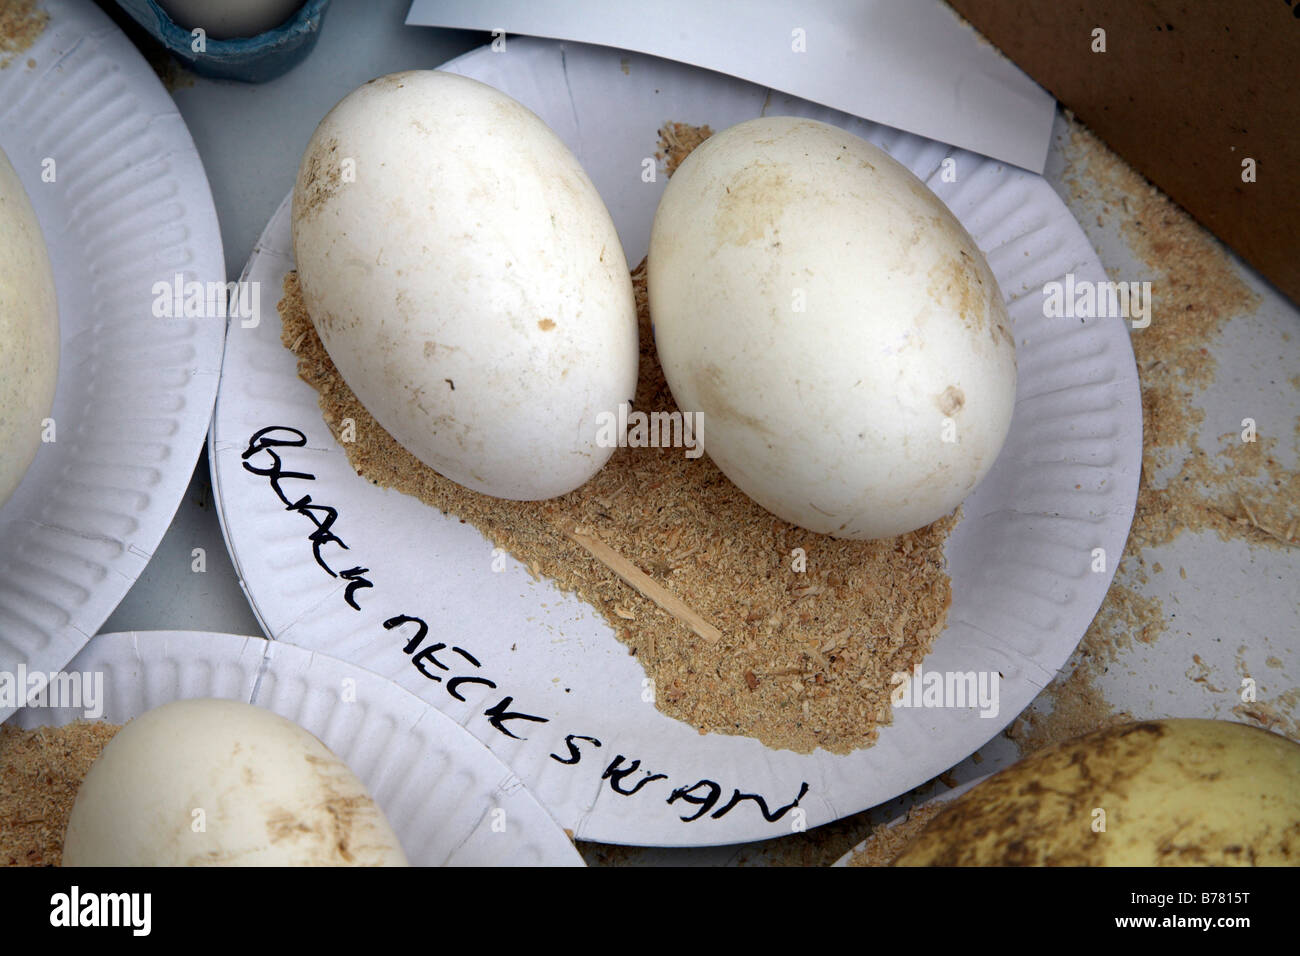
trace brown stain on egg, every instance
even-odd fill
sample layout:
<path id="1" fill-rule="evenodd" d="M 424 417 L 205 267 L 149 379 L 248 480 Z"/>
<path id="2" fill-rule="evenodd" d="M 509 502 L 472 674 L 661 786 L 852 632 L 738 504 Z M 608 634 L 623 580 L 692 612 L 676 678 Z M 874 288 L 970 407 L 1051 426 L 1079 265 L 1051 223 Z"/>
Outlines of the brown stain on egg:
<path id="1" fill-rule="evenodd" d="M 348 863 L 357 862 L 358 856 L 372 857 L 380 847 L 366 843 L 362 838 L 380 815 L 375 804 L 363 793 L 357 792 L 344 767 L 334 761 L 312 753 L 302 755 L 318 785 L 319 801 L 296 810 L 280 806 L 266 813 L 267 838 L 273 844 L 285 841 L 301 842 L 304 846 L 317 848 L 322 863 L 332 854 L 336 860 Z"/>
<path id="2" fill-rule="evenodd" d="M 302 835 L 311 833 L 312 829 L 299 819 L 297 815 L 289 810 L 281 808 L 268 816 L 266 820 L 267 836 L 271 843 L 275 844 L 290 838 L 297 838 Z"/>
<path id="3" fill-rule="evenodd" d="M 333 313 L 326 309 L 322 308 L 318 308 L 312 312 L 312 317 L 318 333 L 323 340 L 329 338 L 329 333 L 333 331 L 338 323 Z"/>
<path id="4" fill-rule="evenodd" d="M 1063 836 L 1062 821 L 1091 820 L 1091 810 L 1109 797 L 1123 797 L 1129 780 L 1154 760 L 1158 741 L 1167 733 L 1162 725 L 1148 722 L 1097 732 L 1085 738 L 1093 745 L 1084 751 L 1072 740 L 1038 752 L 1019 763 L 1016 774 L 998 773 L 955 800 L 936 816 L 903 856 L 920 852 L 931 866 L 998 865 L 1007 866 L 1053 865 L 1082 866 L 1098 865 L 1103 857 L 1094 832 L 1085 824 Z M 996 860 L 980 859 L 978 846 L 965 836 L 974 833 L 999 849 Z M 1052 779 L 1051 788 L 1039 781 Z"/>
<path id="5" fill-rule="evenodd" d="M 1146 721 L 1106 729 L 1032 753 L 1014 768 L 1000 772 L 953 801 L 937 815 L 895 863 L 941 865 L 1099 865 L 1107 862 L 1108 840 L 1128 840 L 1153 857 L 1156 866 L 1253 864 L 1261 851 L 1272 861 L 1290 860 L 1300 846 L 1300 821 L 1281 827 L 1251 825 L 1252 814 L 1281 795 L 1260 789 L 1257 804 L 1238 794 L 1238 816 L 1200 814 L 1189 797 L 1197 793 L 1212 801 L 1225 798 L 1211 788 L 1228 773 L 1232 755 L 1244 742 L 1241 735 L 1269 734 L 1263 729 L 1219 723 L 1219 730 L 1187 728 L 1184 721 Z M 1149 808 L 1153 794 L 1170 794 L 1184 805 L 1175 813 L 1152 813 Z M 1106 810 L 1106 829 L 1094 830 L 1091 824 L 1098 809 Z M 1273 736 L 1270 745 L 1292 748 L 1284 739 Z"/>
<path id="6" fill-rule="evenodd" d="M 397 89 L 404 88 L 407 74 L 415 71 L 404 71 L 376 77 L 366 82 L 363 86 L 376 86 L 381 89 L 390 87 Z"/>
<path id="7" fill-rule="evenodd" d="M 950 385 L 941 393 L 933 398 L 942 414 L 949 417 L 960 411 L 965 406 L 965 397 L 963 391 L 955 385 Z"/>
<path id="8" fill-rule="evenodd" d="M 422 350 L 424 358 L 430 360 L 436 358 L 439 352 L 450 354 L 459 351 L 459 347 L 443 344 L 431 339 L 425 339 Z"/>
<path id="9" fill-rule="evenodd" d="M 1012 335 L 1005 322 L 999 319 L 993 323 L 993 330 L 995 338 L 1002 338 L 1014 351 L 1014 340 Z"/>
<path id="10" fill-rule="evenodd" d="M 539 329 L 543 331 L 550 331 L 556 328 L 556 324 L 551 318 L 544 318 L 539 320 L 537 324 Z"/>
<path id="11" fill-rule="evenodd" d="M 713 364 L 706 364 L 695 374 L 695 384 L 700 406 L 699 410 L 708 418 L 712 418 L 739 423 L 761 432 L 771 434 L 771 429 L 762 420 L 741 410 L 734 401 L 735 395 L 727 383 L 724 374 L 720 368 Z"/>
<path id="12" fill-rule="evenodd" d="M 978 332 L 984 331 L 988 324 L 988 307 L 986 289 L 973 257 L 962 248 L 957 255 L 944 258 L 929 270 L 927 291 L 931 300 L 958 315 L 969 330 Z"/>
<path id="13" fill-rule="evenodd" d="M 775 230 L 786 206 L 805 197 L 807 191 L 792 179 L 790 167 L 786 164 L 754 164 L 740 171 L 719 199 L 714 217 L 715 233 L 720 242 L 742 245 L 764 238 L 769 228 Z"/>
<path id="14" fill-rule="evenodd" d="M 295 192 L 296 214 L 303 219 L 311 218 L 318 214 L 338 192 L 343 184 L 340 159 L 338 155 L 338 138 L 331 137 L 314 145 L 304 160 L 304 166 L 300 174 L 299 188 Z"/>

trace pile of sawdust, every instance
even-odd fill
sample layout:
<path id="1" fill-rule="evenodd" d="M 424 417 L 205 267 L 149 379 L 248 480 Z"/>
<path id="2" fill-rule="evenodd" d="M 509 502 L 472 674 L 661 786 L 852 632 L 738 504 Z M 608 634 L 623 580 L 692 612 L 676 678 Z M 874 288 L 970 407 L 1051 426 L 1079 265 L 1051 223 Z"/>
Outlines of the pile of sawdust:
<path id="1" fill-rule="evenodd" d="M 0 865 L 55 866 L 60 865 L 65 828 L 79 787 L 90 767 L 120 727 L 105 722 L 76 722 L 57 728 L 40 728 L 26 732 L 7 725 L 0 727 Z"/>
<path id="2" fill-rule="evenodd" d="M 874 830 L 862 846 L 854 852 L 848 863 L 852 867 L 878 867 L 889 866 L 944 807 L 945 803 L 932 801 L 911 808 L 905 819 L 889 827 L 880 827 Z"/>
<path id="3" fill-rule="evenodd" d="M 696 126 L 678 122 L 668 122 L 659 130 L 660 148 L 655 154 L 655 158 L 663 161 L 666 174 L 671 177 L 681 163 L 697 146 L 712 135 L 713 131 L 708 125 Z"/>
<path id="4" fill-rule="evenodd" d="M 0 69 L 6 69 L 16 55 L 30 48 L 46 27 L 49 18 L 48 13 L 36 6 L 35 0 L 5 0 L 0 6 Z"/>

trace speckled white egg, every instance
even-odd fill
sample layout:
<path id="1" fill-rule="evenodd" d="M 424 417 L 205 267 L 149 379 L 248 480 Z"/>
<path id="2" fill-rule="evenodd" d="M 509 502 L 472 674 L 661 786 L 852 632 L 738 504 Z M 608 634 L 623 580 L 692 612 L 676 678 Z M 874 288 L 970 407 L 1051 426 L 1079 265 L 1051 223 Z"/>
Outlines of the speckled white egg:
<path id="1" fill-rule="evenodd" d="M 109 742 L 79 787 L 64 838 L 63 863 L 67 866 L 405 866 L 408 861 L 385 816 L 347 765 L 307 730 L 272 712 L 243 702 L 208 698 L 176 701 L 151 709 L 127 723 Z"/>
<path id="2" fill-rule="evenodd" d="M 311 138 L 300 168 L 293 196 L 293 243 L 305 304 L 330 358 L 366 408 L 392 436 L 428 466 L 461 485 L 493 496 L 523 500 L 552 498 L 578 488 L 602 467 L 614 450 L 599 442 L 601 422 L 634 394 L 638 360 L 636 310 L 625 256 L 608 211 L 574 155 L 534 113 L 488 85 L 442 71 L 415 71 L 380 77 L 350 94 L 325 117 Z"/>
<path id="3" fill-rule="evenodd" d="M 878 148 L 836 127 L 804 119 L 777 116 L 744 122 L 709 138 L 682 163 L 665 190 L 654 221 L 648 268 L 648 292 L 658 354 L 674 398 L 683 410 L 704 414 L 707 454 L 738 487 L 771 513 L 812 531 L 859 540 L 897 535 L 929 524 L 957 507 L 991 468 L 1009 430 L 1016 389 L 1015 348 L 1000 290 L 979 248 L 950 212 L 914 175 Z"/>
<path id="4" fill-rule="evenodd" d="M 55 394 L 59 355 L 59 323 L 53 273 L 43 236 L 29 199 L 6 155 L 0 150 L 0 506 L 14 493 L 41 445 L 42 423 L 50 414 Z"/>

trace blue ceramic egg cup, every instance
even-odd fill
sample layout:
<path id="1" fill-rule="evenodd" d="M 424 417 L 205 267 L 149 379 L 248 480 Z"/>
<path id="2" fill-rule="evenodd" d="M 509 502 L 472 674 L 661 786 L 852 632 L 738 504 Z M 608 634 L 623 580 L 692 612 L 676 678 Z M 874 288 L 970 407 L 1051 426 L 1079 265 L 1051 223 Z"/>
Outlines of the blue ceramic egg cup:
<path id="1" fill-rule="evenodd" d="M 203 52 L 194 52 L 192 32 L 176 24 L 154 0 L 118 0 L 119 5 L 134 19 L 192 71 L 202 76 L 254 83 L 266 81 L 282 75 L 307 56 L 315 44 L 329 0 L 307 0 L 292 17 L 276 28 L 250 38 L 223 39 L 205 38 Z"/>

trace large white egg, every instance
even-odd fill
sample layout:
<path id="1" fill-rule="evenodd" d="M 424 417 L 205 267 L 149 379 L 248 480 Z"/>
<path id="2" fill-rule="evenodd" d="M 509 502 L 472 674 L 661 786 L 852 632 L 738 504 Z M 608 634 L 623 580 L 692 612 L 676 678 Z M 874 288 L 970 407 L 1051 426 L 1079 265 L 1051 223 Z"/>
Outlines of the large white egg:
<path id="1" fill-rule="evenodd" d="M 665 190 L 654 221 L 648 265 L 648 292 L 658 354 L 675 401 L 685 411 L 703 413 L 708 456 L 741 490 L 779 517 L 813 531 L 846 538 L 877 538 L 905 533 L 941 518 L 964 499 L 993 465 L 1009 429 L 1016 389 L 1015 349 L 1001 294 L 980 250 L 951 213 L 916 177 L 878 148 L 836 127 L 806 119 L 775 117 L 744 122 L 707 139 L 679 167 Z"/>
<path id="2" fill-rule="evenodd" d="M 386 818 L 353 772 L 315 737 L 296 724 L 269 711 L 239 701 L 191 698 L 159 706 L 133 719 L 115 735 L 92 766 L 79 789 L 66 830 L 63 853 L 64 866 L 282 866 L 325 865 L 342 866 L 407 865 L 406 857 Z"/>
<path id="3" fill-rule="evenodd" d="M 603 466 L 614 449 L 597 444 L 602 412 L 612 414 L 634 395 L 638 358 L 636 313 L 626 260 L 610 216 L 589 178 L 566 146 L 534 113 L 490 86 L 450 73 L 417 70 L 374 80 L 345 97 L 320 123 L 303 157 L 293 196 L 293 244 L 305 303 L 328 354 L 347 383 L 381 426 L 425 464 L 461 485 L 493 496 L 524 500 L 548 499 L 575 490 Z"/>
<path id="4" fill-rule="evenodd" d="M 50 415 L 55 393 L 59 354 L 59 325 L 53 273 L 43 235 L 30 202 L 7 156 L 0 150 L 0 506 L 13 494 L 40 447 L 44 420 Z"/>

